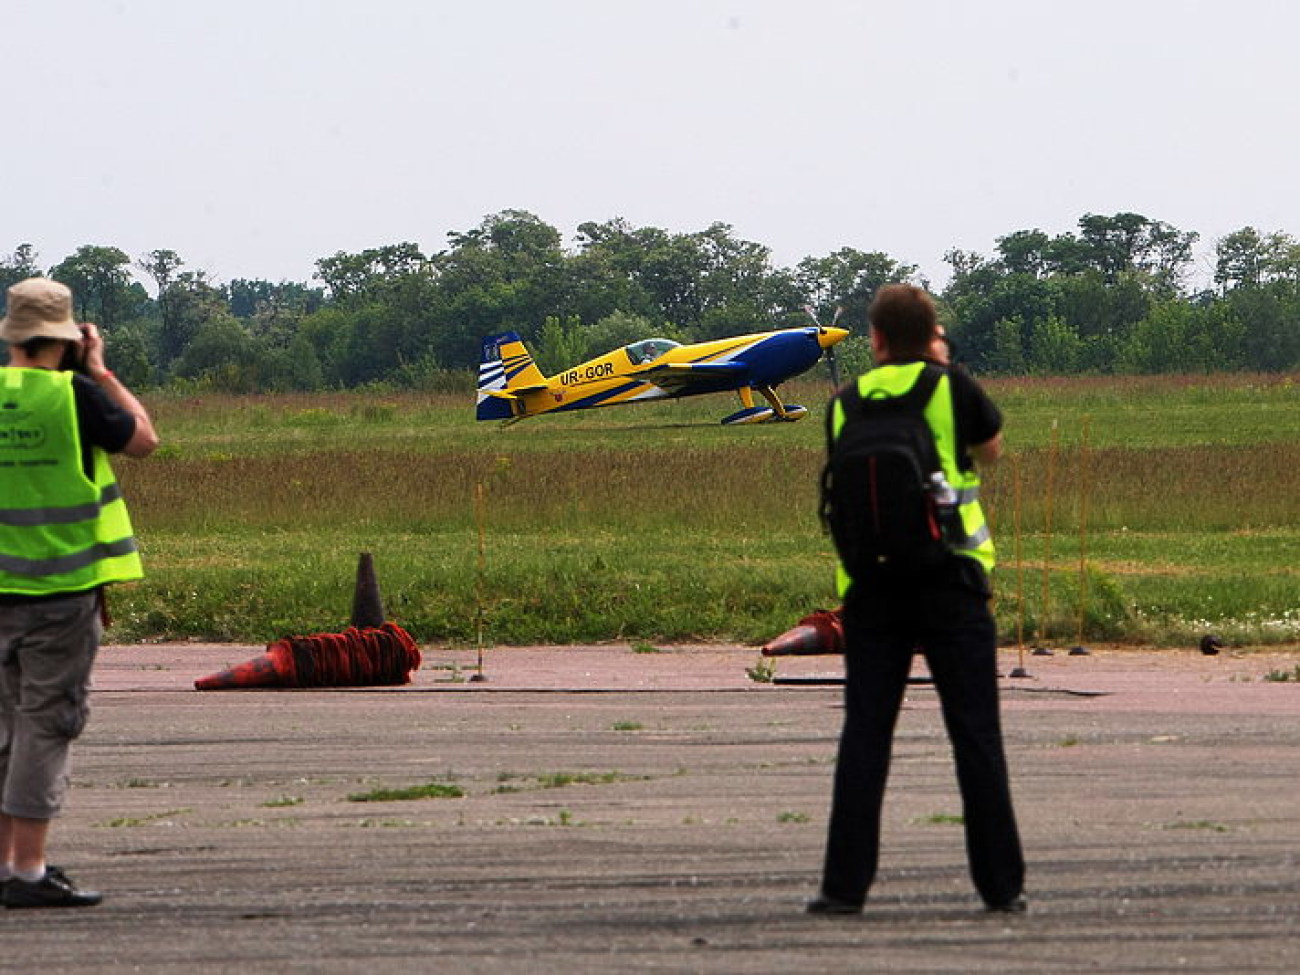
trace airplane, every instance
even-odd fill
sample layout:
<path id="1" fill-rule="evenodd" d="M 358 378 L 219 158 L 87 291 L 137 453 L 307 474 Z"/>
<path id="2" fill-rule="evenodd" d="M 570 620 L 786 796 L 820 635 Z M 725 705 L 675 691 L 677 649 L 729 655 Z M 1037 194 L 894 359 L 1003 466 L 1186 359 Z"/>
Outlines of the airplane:
<path id="1" fill-rule="evenodd" d="M 826 351 L 849 335 L 842 327 L 811 325 L 689 344 L 656 337 L 635 342 L 549 377 L 543 376 L 517 332 L 506 332 L 483 338 L 477 390 L 476 419 L 515 421 L 536 415 L 736 390 L 743 408 L 721 419 L 723 425 L 798 420 L 809 412 L 803 406 L 783 403 L 776 393 L 777 385 L 810 369 Z M 769 405 L 755 405 L 754 392 L 760 393 Z"/>

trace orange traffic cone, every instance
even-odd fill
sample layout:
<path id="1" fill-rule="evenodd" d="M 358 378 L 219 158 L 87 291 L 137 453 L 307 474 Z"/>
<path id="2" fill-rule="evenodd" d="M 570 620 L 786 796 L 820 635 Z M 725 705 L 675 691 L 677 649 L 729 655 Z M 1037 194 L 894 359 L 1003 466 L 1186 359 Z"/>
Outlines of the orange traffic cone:
<path id="1" fill-rule="evenodd" d="M 824 653 L 821 636 L 817 628 L 809 625 L 797 625 L 761 647 L 761 655 L 770 657 L 791 655 L 791 656 L 814 655 Z"/>
<path id="2" fill-rule="evenodd" d="M 196 680 L 194 685 L 196 690 L 214 690 L 278 686 L 282 681 L 272 656 L 268 654 L 249 660 L 230 669 Z"/>
<path id="3" fill-rule="evenodd" d="M 799 624 L 764 645 L 761 649 L 762 656 L 791 656 L 839 654 L 843 652 L 844 645 L 841 610 L 831 611 L 819 610 L 800 620 Z"/>

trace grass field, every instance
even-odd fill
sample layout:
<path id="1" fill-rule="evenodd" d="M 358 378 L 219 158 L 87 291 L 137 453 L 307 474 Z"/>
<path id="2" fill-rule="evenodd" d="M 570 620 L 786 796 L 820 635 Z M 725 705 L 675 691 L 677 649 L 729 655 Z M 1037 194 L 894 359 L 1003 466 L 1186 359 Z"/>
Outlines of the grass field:
<path id="1" fill-rule="evenodd" d="M 783 390 L 813 410 L 803 423 L 724 429 L 716 421 L 735 407 L 727 395 L 539 418 L 505 428 L 473 421 L 472 396 L 373 393 L 271 397 L 154 397 L 148 401 L 166 444 L 150 460 L 118 462 L 146 559 L 148 580 L 114 591 L 115 640 L 195 638 L 263 642 L 288 634 L 337 629 L 349 619 L 358 554 L 372 552 L 388 615 L 426 643 L 726 640 L 762 642 L 814 608 L 833 606 L 831 552 L 814 516 L 826 384 L 806 379 Z M 1000 548 L 996 609 L 1005 638 L 1064 643 L 1104 638 L 1178 645 L 1211 631 L 1240 644 L 1300 641 L 1300 390 L 1291 377 L 1242 377 L 1001 381 L 988 384 L 1006 414 L 1007 459 L 986 481 L 986 501 Z"/>

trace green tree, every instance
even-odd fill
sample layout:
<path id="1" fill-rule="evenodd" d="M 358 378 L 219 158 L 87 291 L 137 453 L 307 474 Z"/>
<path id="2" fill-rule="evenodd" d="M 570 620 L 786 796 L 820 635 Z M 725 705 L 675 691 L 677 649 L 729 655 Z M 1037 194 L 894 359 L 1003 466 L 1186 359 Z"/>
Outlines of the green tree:
<path id="1" fill-rule="evenodd" d="M 317 261 L 315 277 L 324 283 L 332 299 L 338 303 L 364 302 L 382 297 L 403 279 L 419 275 L 427 270 L 428 261 L 415 243 L 403 243 L 365 250 L 355 254 L 340 252 Z"/>
<path id="2" fill-rule="evenodd" d="M 1051 277 L 1056 313 L 1072 324 L 1080 335 L 1085 338 L 1123 335 L 1137 322 L 1146 317 L 1154 297 L 1136 272 L 1126 272 L 1113 281 L 1107 283 L 1096 270 L 1080 274 Z"/>
<path id="3" fill-rule="evenodd" d="M 1087 268 L 1098 272 L 1108 284 L 1113 284 L 1126 274 L 1139 274 L 1150 290 L 1158 296 L 1173 296 L 1181 293 L 1186 274 L 1193 260 L 1192 249 L 1199 236 L 1194 232 L 1183 232 L 1165 223 L 1131 212 L 1123 212 L 1108 216 L 1086 213 L 1079 221 L 1078 249 L 1062 248 L 1072 262 L 1082 258 Z M 1077 273 L 1081 269 L 1075 266 L 1066 273 Z"/>
<path id="4" fill-rule="evenodd" d="M 179 307 L 178 294 L 171 288 L 184 262 L 177 252 L 169 249 L 157 249 L 144 254 L 136 264 L 154 281 L 157 293 L 156 305 L 160 322 L 157 334 L 159 342 L 176 339 L 182 330 L 178 321 Z M 164 354 L 169 362 L 183 352 L 183 341 L 174 341 L 172 347 Z"/>
<path id="5" fill-rule="evenodd" d="M 904 264 L 881 252 L 865 252 L 850 248 L 842 248 L 824 257 L 803 259 L 795 268 L 794 278 L 808 304 L 813 308 L 819 321 L 826 325 L 834 317 L 836 307 L 841 310 L 838 324 L 860 334 L 867 334 L 867 309 L 877 290 L 886 284 L 912 281 L 919 270 L 916 265 Z"/>
<path id="6" fill-rule="evenodd" d="M 1023 321 L 1017 316 L 998 320 L 994 323 L 992 337 L 992 347 L 985 359 L 986 368 L 992 373 L 1004 375 L 1024 375 L 1028 370 L 1025 348 L 1024 327 Z"/>
<path id="7" fill-rule="evenodd" d="M 341 374 L 363 377 L 344 383 L 377 381 L 404 363 L 416 362 L 428 356 L 443 357 L 443 331 L 456 325 L 444 312 L 446 299 L 434 258 L 426 258 L 415 244 L 405 243 L 351 254 L 340 253 L 317 262 L 317 278 L 325 282 L 332 307 L 345 312 L 350 320 L 344 353 L 339 351 L 334 366 Z M 262 332 L 276 332 L 276 321 L 295 323 L 312 306 L 310 293 L 292 297 L 307 299 L 299 308 L 263 304 L 251 319 Z M 466 349 L 457 361 L 467 367 L 473 360 Z M 332 371 L 322 355 L 322 364 L 327 375 Z"/>
<path id="8" fill-rule="evenodd" d="M 1026 335 L 1032 335 L 1035 326 L 1056 314 L 1057 290 L 1051 278 L 1036 278 L 1027 274 L 995 275 L 984 278 L 980 288 L 958 286 L 952 298 L 945 292 L 945 301 L 951 306 L 954 319 L 950 331 L 960 344 L 963 358 L 976 370 L 993 369 L 994 351 L 1007 337 L 996 338 L 997 323 L 1004 320 L 1019 321 Z M 1006 349 L 1002 348 L 999 353 L 1004 364 Z"/>
<path id="9" fill-rule="evenodd" d="M 593 322 L 617 312 L 653 318 L 662 315 L 653 298 L 636 275 L 643 255 L 633 229 L 625 220 L 619 218 L 603 223 L 587 222 L 579 225 L 577 235 L 578 251 L 567 259 L 565 265 L 573 313 L 584 322 Z"/>
<path id="10" fill-rule="evenodd" d="M 1274 372 L 1291 370 L 1300 365 L 1300 304 L 1287 288 L 1266 287 L 1239 287 L 1233 290 L 1226 299 L 1235 317 L 1246 325 L 1242 340 L 1244 368 L 1255 371 Z"/>
<path id="11" fill-rule="evenodd" d="M 261 279 L 240 279 L 231 280 L 224 288 L 230 311 L 235 317 L 258 322 L 261 331 L 275 330 L 275 324 L 285 319 L 292 320 L 315 311 L 321 307 L 325 298 L 324 290 L 293 282 L 275 283 Z"/>
<path id="12" fill-rule="evenodd" d="M 155 384 L 157 379 L 150 351 L 154 346 L 145 322 L 136 320 L 123 325 L 105 337 L 105 353 L 106 361 L 114 372 L 128 387 L 137 388 Z"/>
<path id="13" fill-rule="evenodd" d="M 1118 363 L 1121 371 L 1148 374 L 1206 373 L 1240 368 L 1244 360 L 1244 329 L 1227 304 L 1220 302 L 1196 307 L 1184 301 L 1169 300 L 1154 305 L 1148 317 L 1136 325 L 1119 350 Z"/>
<path id="14" fill-rule="evenodd" d="M 576 316 L 563 317 L 549 315 L 545 320 L 532 350 L 539 369 L 549 377 L 567 368 L 588 358 L 588 339 L 586 329 Z"/>
<path id="15" fill-rule="evenodd" d="M 770 249 L 763 245 L 737 238 L 731 225 L 715 223 L 692 237 L 698 246 L 702 263 L 701 296 L 703 304 L 698 329 L 700 338 L 711 338 L 767 329 L 779 323 L 784 311 L 790 310 L 786 304 L 798 294 L 788 287 L 788 280 L 774 270 L 770 261 Z"/>
<path id="16" fill-rule="evenodd" d="M 73 292 L 76 313 L 80 320 L 95 322 L 107 332 L 137 309 L 148 299 L 142 289 L 132 283 L 129 272 L 131 259 L 117 247 L 85 245 L 52 269 L 51 276 L 69 286 Z"/>
<path id="17" fill-rule="evenodd" d="M 1025 363 L 1027 370 L 1033 375 L 1068 375 L 1078 372 L 1082 361 L 1083 343 L 1076 330 L 1060 317 L 1053 315 L 1034 323 L 1031 329 Z"/>
<path id="18" fill-rule="evenodd" d="M 174 374 L 179 377 L 197 381 L 208 387 L 225 392 L 240 393 L 252 392 L 258 389 L 257 375 L 259 356 L 250 334 L 235 318 L 223 310 L 202 322 L 174 366 Z"/>
<path id="19" fill-rule="evenodd" d="M 19 245 L 11 256 L 0 260 L 0 314 L 5 311 L 7 304 L 7 290 L 14 284 L 32 277 L 40 276 L 40 271 L 36 263 L 36 252 L 31 244 L 25 243 Z"/>
<path id="20" fill-rule="evenodd" d="M 178 271 L 169 277 L 165 288 L 159 295 L 158 308 L 166 312 L 161 316 L 157 345 L 159 366 L 164 371 L 168 370 L 185 352 L 203 325 L 213 317 L 228 314 L 224 295 L 209 282 L 205 271 Z"/>
<path id="21" fill-rule="evenodd" d="M 452 248 L 432 258 L 442 299 L 434 317 L 437 329 L 436 340 L 431 349 L 440 361 L 457 367 L 477 362 L 481 337 L 510 329 L 519 332 L 526 340 L 535 337 L 549 315 L 566 315 L 569 295 L 559 232 L 525 211 L 507 210 L 488 217 L 474 230 L 448 235 Z"/>
<path id="22" fill-rule="evenodd" d="M 1216 258 L 1214 281 L 1224 294 L 1238 287 L 1258 287 L 1277 281 L 1300 282 L 1300 245 L 1288 234 L 1276 232 L 1265 235 L 1248 226 L 1218 239 L 1215 246 Z"/>
<path id="23" fill-rule="evenodd" d="M 156 249 L 145 254 L 137 261 L 137 266 L 148 274 L 154 281 L 160 296 L 173 281 L 175 275 L 184 264 L 183 260 L 175 251 L 168 249 Z"/>
<path id="24" fill-rule="evenodd" d="M 1049 254 L 1051 239 L 1046 233 L 1038 229 L 1017 231 L 996 239 L 1000 265 L 1007 273 L 1028 275 L 1034 277 L 1042 277 L 1047 271 L 1050 263 Z"/>

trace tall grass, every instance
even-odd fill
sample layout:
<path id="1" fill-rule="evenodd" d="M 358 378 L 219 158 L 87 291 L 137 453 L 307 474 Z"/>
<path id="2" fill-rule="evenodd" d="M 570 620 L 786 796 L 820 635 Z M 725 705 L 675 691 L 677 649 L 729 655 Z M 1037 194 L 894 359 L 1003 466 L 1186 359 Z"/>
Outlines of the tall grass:
<path id="1" fill-rule="evenodd" d="M 831 553 L 814 517 L 826 386 L 807 381 L 792 390 L 814 413 L 804 423 L 722 429 L 716 420 L 734 407 L 724 396 L 540 418 L 505 428 L 474 422 L 468 398 L 418 394 L 163 398 L 149 403 L 167 444 L 153 459 L 117 463 L 142 542 L 149 578 L 114 593 L 115 639 L 199 638 L 260 641 L 346 623 L 358 552 L 373 552 L 388 614 L 424 641 L 470 643 L 481 614 L 491 639 L 502 643 L 706 639 L 762 641 L 816 607 L 833 606 Z M 1167 642 L 1190 640 L 1208 628 L 1250 643 L 1298 639 L 1300 508 L 1293 486 L 1300 463 L 1300 391 L 1284 380 L 1253 377 L 1216 378 L 1211 385 L 1174 379 L 1011 382 L 990 385 L 1006 414 L 1009 458 L 986 481 L 986 500 L 1002 554 L 996 605 L 1004 635 L 1021 631 Z M 483 489 L 483 570 L 473 498 Z M 1052 470 L 1052 537 L 1045 530 L 1049 464 Z"/>

